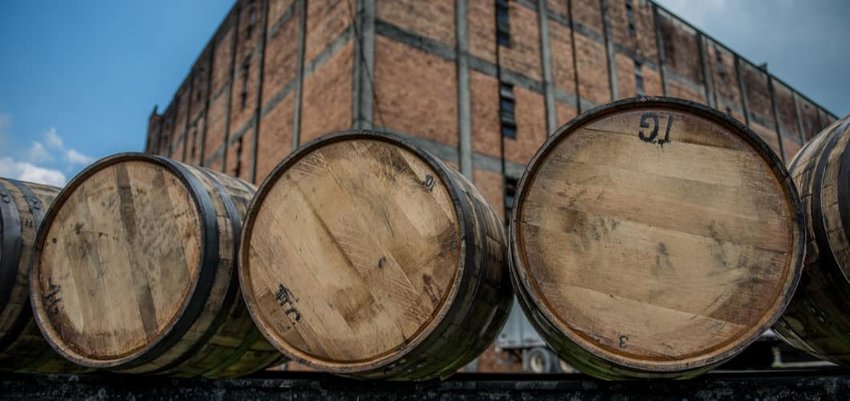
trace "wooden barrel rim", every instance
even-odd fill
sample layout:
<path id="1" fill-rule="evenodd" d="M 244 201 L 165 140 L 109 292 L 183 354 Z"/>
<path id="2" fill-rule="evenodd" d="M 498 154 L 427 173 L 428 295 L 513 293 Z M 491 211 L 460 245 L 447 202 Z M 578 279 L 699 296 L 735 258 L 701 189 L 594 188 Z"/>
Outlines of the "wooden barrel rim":
<path id="1" fill-rule="evenodd" d="M 835 257 L 826 228 L 825 217 L 823 210 L 823 194 L 824 178 L 829 162 L 829 156 L 836 147 L 842 135 L 850 126 L 850 118 L 839 125 L 835 126 L 830 133 L 832 136 L 820 151 L 820 156 L 815 168 L 812 186 L 816 188 L 813 192 L 810 206 L 811 212 L 811 224 L 814 236 L 814 240 L 821 251 L 819 255 L 819 263 L 823 265 L 822 271 L 832 278 L 833 283 L 846 290 L 839 293 L 850 304 L 850 277 L 848 277 L 847 266 L 842 266 Z M 846 185 L 838 185 L 837 196 L 840 218 L 845 236 L 850 240 L 850 188 Z M 841 151 L 838 183 L 848 183 L 850 179 L 850 142 Z"/>
<path id="2" fill-rule="evenodd" d="M 760 137 L 742 123 L 706 106 L 682 99 L 658 97 L 638 97 L 618 101 L 589 110 L 559 129 L 549 137 L 530 160 L 517 186 L 516 205 L 510 218 L 509 240 L 514 270 L 512 277 L 519 290 L 520 296 L 536 305 L 539 316 L 549 326 L 558 328 L 569 340 L 588 350 L 602 350 L 555 316 L 547 300 L 540 297 L 535 286 L 528 278 L 525 249 L 518 236 L 520 215 L 527 188 L 533 180 L 537 169 L 541 162 L 554 148 L 554 144 L 568 137 L 580 127 L 596 119 L 627 110 L 648 107 L 666 108 L 696 115 L 718 124 L 734 132 L 763 158 L 784 191 L 794 222 L 791 232 L 794 245 L 790 266 L 801 266 L 804 256 L 806 237 L 802 205 L 791 177 L 778 157 Z M 789 268 L 789 276 L 774 302 L 773 312 L 765 314 L 758 323 L 736 338 L 732 338 L 718 346 L 710 353 L 692 356 L 671 361 L 665 361 L 648 358 L 636 358 L 614 355 L 608 352 L 594 353 L 596 357 L 627 368 L 651 372 L 669 372 L 693 369 L 721 362 L 736 354 L 756 339 L 760 333 L 773 325 L 787 306 L 800 278 L 802 269 Z"/>
<path id="3" fill-rule="evenodd" d="M 3 253 L 0 257 L 0 272 L 4 276 L 0 283 L 0 307 L 5 307 L 12 295 L 20 268 L 19 263 L 22 256 L 23 245 L 20 239 L 22 232 L 21 219 L 16 201 L 4 184 L 0 181 L 0 199 L 12 207 L 2 208 L 1 217 L 3 250 L 12 250 L 9 254 Z M 43 219 L 43 209 L 38 198 L 25 183 L 12 179 L 4 179 L 19 191 L 26 201 L 27 207 L 32 215 L 34 227 L 39 227 Z M 0 338 L 0 352 L 16 340 L 25 329 L 30 320 L 31 312 L 24 308 L 18 315 L 4 336 Z"/>
<path id="4" fill-rule="evenodd" d="M 0 256 L 0 306 L 5 306 L 11 296 L 18 271 L 18 263 L 22 248 L 22 244 L 16 239 L 20 237 L 21 229 L 21 224 L 16 203 L 2 181 L 0 184 L 0 198 L 11 207 L 0 207 L 0 234 L 2 237 L 3 252 Z M 0 345 L 0 349 L 4 348 Z"/>
<path id="5" fill-rule="evenodd" d="M 167 371 L 178 367 L 190 359 L 199 351 L 204 348 L 226 322 L 230 313 L 230 309 L 222 306 L 227 305 L 232 305 L 234 300 L 239 296 L 239 284 L 236 275 L 232 274 L 229 283 L 228 290 L 217 307 L 218 312 L 203 335 L 196 340 L 192 348 L 170 363 L 149 373 L 154 374 Z M 197 169 L 209 182 L 221 200 L 231 224 L 233 247 L 231 254 L 234 265 L 238 254 L 239 242 L 240 238 L 238 234 L 240 232 L 242 220 L 231 197 L 221 183 L 217 180 L 206 169 Z M 220 370 L 228 367 L 232 361 L 241 356 L 241 352 L 235 352 L 230 359 L 221 363 Z M 245 341 L 242 346 L 242 350 L 250 346 L 250 341 Z"/>
<path id="6" fill-rule="evenodd" d="M 427 339 L 429 335 L 439 327 L 444 317 L 451 311 L 464 306 L 454 303 L 460 289 L 472 279 L 465 273 L 474 256 L 467 252 L 464 239 L 472 230 L 472 221 L 467 217 L 468 211 L 459 189 L 452 182 L 441 162 L 401 137 L 390 133 L 373 131 L 355 130 L 347 130 L 327 134 L 310 141 L 289 155 L 270 172 L 260 185 L 250 205 L 243 228 L 239 255 L 238 274 L 244 300 L 251 315 L 257 323 L 257 328 L 275 347 L 290 359 L 305 365 L 321 369 L 328 369 L 338 373 L 351 373 L 372 370 L 387 366 L 401 359 Z M 315 150 L 334 143 L 348 141 L 353 139 L 361 139 L 385 142 L 404 149 L 422 160 L 435 172 L 451 198 L 458 223 L 459 261 L 445 298 L 427 323 L 421 325 L 420 330 L 410 337 L 405 345 L 407 352 L 389 351 L 369 359 L 344 363 L 319 358 L 290 346 L 286 341 L 282 341 L 263 324 L 264 316 L 259 312 L 248 275 L 250 268 L 249 259 L 247 254 L 252 230 L 260 204 L 266 199 L 271 184 L 302 158 Z"/>
<path id="7" fill-rule="evenodd" d="M 145 346 L 124 355 L 111 359 L 93 359 L 80 354 L 62 345 L 61 339 L 46 316 L 40 289 L 37 265 L 41 263 L 39 258 L 34 259 L 34 267 L 30 271 L 30 297 L 36 321 L 49 345 L 64 357 L 80 365 L 95 368 L 108 368 L 120 366 L 124 368 L 136 367 L 151 361 L 164 353 L 178 341 L 190 328 L 202 311 L 215 279 L 219 242 L 215 209 L 208 193 L 184 167 L 166 158 L 144 153 L 130 152 L 113 155 L 102 159 L 87 167 L 71 180 L 69 184 L 60 191 L 44 218 L 43 229 L 38 232 L 34 246 L 36 254 L 40 254 L 46 241 L 47 229 L 53 221 L 58 211 L 81 182 L 97 172 L 112 165 L 130 161 L 150 163 L 163 168 L 176 176 L 185 187 L 197 211 L 201 226 L 199 232 L 201 238 L 199 267 L 197 277 L 189 283 L 188 297 L 184 298 L 174 317 L 161 331 L 153 341 L 149 341 Z"/>

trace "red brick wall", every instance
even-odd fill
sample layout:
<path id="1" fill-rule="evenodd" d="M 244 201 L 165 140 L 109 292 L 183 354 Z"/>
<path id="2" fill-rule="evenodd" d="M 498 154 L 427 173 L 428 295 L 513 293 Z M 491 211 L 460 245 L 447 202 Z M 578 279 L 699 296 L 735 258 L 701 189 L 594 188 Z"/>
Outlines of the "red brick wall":
<path id="1" fill-rule="evenodd" d="M 468 44 L 469 51 L 472 56 L 480 58 L 491 63 L 495 63 L 496 53 L 495 18 L 495 7 L 493 1 L 470 1 L 467 6 Z"/>
<path id="2" fill-rule="evenodd" d="M 708 44 L 706 50 L 708 61 L 711 66 L 712 80 L 718 99 L 718 109 L 725 111 L 727 107 L 737 112 L 741 107 L 741 97 L 735 68 L 734 55 L 730 52 L 720 47 L 713 44 Z M 741 120 L 743 121 L 743 116 L 739 114 Z"/>
<path id="3" fill-rule="evenodd" d="M 550 20 L 548 25 L 549 35 L 549 41 L 552 52 L 552 79 L 556 87 L 561 89 L 570 94 L 575 94 L 576 83 L 575 78 L 575 71 L 573 59 L 571 32 L 568 27 L 556 22 Z"/>
<path id="4" fill-rule="evenodd" d="M 375 99 L 373 109 L 373 124 L 395 131 L 412 134 L 435 141 L 456 146 L 458 142 L 457 119 L 457 92 L 456 65 L 452 62 L 377 34 L 375 41 Z"/>
<path id="5" fill-rule="evenodd" d="M 257 181 L 259 182 L 281 161 L 289 154 L 292 149 L 292 132 L 294 101 L 294 93 L 290 93 L 282 100 L 261 120 L 260 131 L 260 135 L 258 139 L 257 172 Z"/>
<path id="6" fill-rule="evenodd" d="M 572 0 L 573 11 L 572 11 L 575 22 L 584 26 L 600 35 L 603 33 L 603 27 L 602 14 L 599 0 Z"/>
<path id="7" fill-rule="evenodd" d="M 479 153 L 498 158 L 501 158 L 501 137 L 499 119 L 499 83 L 496 77 L 488 75 L 475 71 L 470 71 L 470 98 L 472 142 L 473 151 Z"/>
<path id="8" fill-rule="evenodd" d="M 473 182 L 488 203 L 492 206 L 500 220 L 504 223 L 504 197 L 503 178 L 501 174 L 482 169 L 474 169 L 473 174 Z"/>
<path id="9" fill-rule="evenodd" d="M 307 63 L 311 62 L 325 47 L 329 43 L 349 28 L 351 22 L 354 17 L 354 1 L 322 0 L 309 0 L 307 3 L 307 28 L 305 59 Z"/>
<path id="10" fill-rule="evenodd" d="M 515 113 L 517 128 L 516 139 L 505 138 L 505 158 L 516 163 L 525 164 L 545 141 L 547 137 L 544 95 L 516 85 L 514 92 L 516 100 Z"/>
<path id="11" fill-rule="evenodd" d="M 455 48 L 455 0 L 430 0 L 426 1 L 416 0 L 376 0 L 376 10 L 377 18 L 406 30 L 447 45 Z"/>
<path id="12" fill-rule="evenodd" d="M 256 98 L 262 84 L 256 169 L 258 182 L 291 151 L 296 108 L 299 34 L 302 16 L 295 0 L 239 0 L 164 112 L 150 116 L 147 147 L 150 151 L 186 160 L 248 179 L 251 173 L 255 127 L 248 124 L 257 112 Z M 470 118 L 473 158 L 473 181 L 501 218 L 504 213 L 504 178 L 500 172 L 503 154 L 510 172 L 527 162 L 547 138 L 540 25 L 536 1 L 509 1 L 511 45 L 496 48 L 495 0 L 467 0 Z M 457 47 L 455 0 L 374 0 L 376 23 L 393 25 L 410 35 L 399 39 L 388 33 L 375 33 L 373 63 L 367 72 L 373 85 L 372 125 L 438 142 L 442 151 L 459 148 L 457 65 L 454 51 L 448 54 L 443 50 Z M 300 144 L 329 132 L 349 129 L 352 123 L 355 36 L 351 24 L 355 17 L 355 1 L 309 0 L 307 6 L 301 110 Z M 555 120 L 561 126 L 578 114 L 573 100 L 578 92 L 585 103 L 604 104 L 611 100 L 607 54 L 603 39 L 603 16 L 599 0 L 546 0 L 552 81 L 556 93 Z M 613 43 L 618 93 L 621 98 L 636 95 L 635 58 L 640 62 L 646 95 L 663 95 L 652 2 L 633 0 L 635 30 L 630 32 L 625 1 L 610 1 L 607 16 Z M 659 22 L 668 95 L 706 103 L 698 35 L 694 30 L 662 12 Z M 799 124 L 807 140 L 834 119 L 800 96 L 799 105 L 802 121 L 798 122 L 792 89 L 776 82 L 775 100 L 783 135 L 781 139 L 789 160 L 800 146 Z M 745 121 L 733 53 L 707 39 L 706 62 L 718 103 L 717 108 Z M 775 130 L 766 74 L 741 61 L 753 130 L 778 152 L 780 139 Z M 499 67 L 504 82 L 514 83 L 516 138 L 501 138 L 499 111 Z M 482 371 L 516 370 L 518 360 L 489 353 L 480 358 Z M 267 22 L 266 48 L 261 51 L 262 21 Z M 457 168 L 459 161 L 440 153 L 446 163 Z M 569 29 L 569 14 L 574 16 L 575 34 Z M 440 44 L 438 53 L 427 50 L 433 42 Z M 264 56 L 263 79 L 259 80 L 260 62 Z M 247 59 L 247 75 L 241 72 Z M 346 34 L 347 41 L 334 42 Z"/>
<path id="13" fill-rule="evenodd" d="M 265 105 L 290 83 L 296 78 L 298 65 L 297 64 L 298 43 L 300 11 L 296 10 L 291 16 L 281 24 L 280 15 L 269 18 L 269 29 L 267 38 L 262 97 L 262 104 Z M 281 0 L 274 0 L 272 4 L 285 3 L 292 3 Z"/>
<path id="14" fill-rule="evenodd" d="M 775 81 L 773 83 L 775 98 L 781 130 L 784 149 L 785 149 L 786 161 L 790 161 L 802 146 L 802 140 L 797 121 L 796 109 L 793 96 L 791 90 L 786 86 Z"/>
<path id="15" fill-rule="evenodd" d="M 596 104 L 603 104 L 611 101 L 611 96 L 610 85 L 608 77 L 608 67 L 607 58 L 604 45 L 578 33 L 575 36 L 580 89 L 579 90 L 581 97 L 590 101 Z"/>
<path id="16" fill-rule="evenodd" d="M 511 34 L 511 42 L 509 47 L 501 47 L 499 54 L 501 66 L 524 75 L 538 81 L 542 81 L 542 66 L 540 56 L 539 16 L 536 12 L 514 2 L 509 2 L 510 8 L 509 14 Z"/>
<path id="17" fill-rule="evenodd" d="M 225 133 L 243 132 L 240 173 L 249 171 L 253 129 L 246 125 L 256 113 L 255 100 L 259 84 L 259 45 L 264 0 L 241 0 L 213 37 L 213 45 L 207 47 L 155 127 L 151 119 L 148 144 L 154 151 L 182 158 L 185 152 L 189 162 L 221 165 Z M 377 34 L 372 75 L 376 84 L 373 111 L 373 123 L 457 147 L 458 140 L 456 66 L 452 61 Z M 351 125 L 353 48 L 350 41 L 321 63 L 316 57 L 349 28 L 354 16 L 353 4 L 331 0 L 309 0 L 308 4 L 305 64 L 320 63 L 305 79 L 302 106 L 302 143 L 327 131 L 347 128 Z M 553 83 L 559 96 L 554 108 L 559 126 L 576 115 L 576 105 L 559 94 L 576 95 L 576 72 L 582 99 L 598 105 L 610 101 L 607 56 L 602 42 L 603 18 L 599 0 L 573 0 L 569 11 L 567 1 L 547 0 Z M 266 112 L 262 119 L 259 141 L 269 150 L 259 149 L 258 171 L 271 168 L 265 156 L 277 160 L 290 149 L 295 93 L 282 96 L 282 90 L 295 79 L 300 15 L 292 0 L 268 0 L 268 39 L 261 100 Z M 625 50 L 614 55 L 620 98 L 636 94 L 634 55 L 646 62 L 641 67 L 646 95 L 662 95 L 661 74 L 652 67 L 658 60 L 652 2 L 634 0 L 633 7 L 635 30 L 630 32 L 625 1 L 610 1 L 607 16 L 615 49 Z M 659 24 L 665 50 L 669 96 L 705 102 L 697 36 L 693 30 L 662 12 Z M 375 0 L 376 19 L 396 26 L 408 32 L 453 47 L 456 40 L 455 1 Z M 539 15 L 529 4 L 510 1 L 511 46 L 501 48 L 499 65 L 542 87 Z M 498 111 L 498 82 L 491 74 L 470 69 L 471 122 L 474 152 L 497 158 L 501 157 Z M 545 138 L 545 105 L 540 93 L 526 88 L 516 84 L 518 137 L 504 141 L 507 159 L 523 164 Z M 733 54 L 709 41 L 706 50 L 714 90 L 718 101 L 717 108 L 743 120 Z M 469 1 L 467 5 L 468 43 L 470 57 L 496 64 L 494 1 Z M 745 86 L 756 128 L 770 143 L 773 129 L 772 112 L 764 74 L 743 62 Z M 787 152 L 793 154 L 798 125 L 790 88 L 777 87 L 777 106 Z M 832 118 L 807 101 L 801 100 L 802 125 L 807 139 L 821 130 Z M 567 23 L 571 12 L 579 29 L 576 34 L 577 72 L 574 66 L 572 36 Z M 236 171 L 235 143 L 228 150 L 227 171 Z M 231 65 L 233 40 L 237 40 L 236 65 Z M 228 100 L 232 102 L 229 127 L 225 127 Z M 249 66 L 244 80 L 241 67 L 246 59 Z M 239 33 L 233 30 L 239 16 Z M 289 20 L 280 19 L 289 12 Z"/>
<path id="18" fill-rule="evenodd" d="M 661 33 L 664 58 L 664 63 L 667 68 L 676 74 L 696 84 L 702 84 L 703 79 L 699 57 L 700 49 L 696 33 L 684 27 L 682 23 L 660 14 L 659 24 Z"/>
<path id="19" fill-rule="evenodd" d="M 352 82 L 353 42 L 349 41 L 345 46 L 334 54 L 316 70 L 306 76 L 303 85 L 303 91 L 301 125 L 301 145 L 327 132 L 342 130 L 350 128 L 352 120 Z"/>

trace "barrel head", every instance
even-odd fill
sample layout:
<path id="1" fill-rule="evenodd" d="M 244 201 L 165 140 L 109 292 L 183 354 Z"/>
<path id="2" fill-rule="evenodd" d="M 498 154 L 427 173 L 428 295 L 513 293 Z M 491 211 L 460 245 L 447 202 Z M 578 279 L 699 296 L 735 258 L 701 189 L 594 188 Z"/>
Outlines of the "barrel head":
<path id="1" fill-rule="evenodd" d="M 445 312 L 454 293 L 463 252 L 457 210 L 443 173 L 432 164 L 437 162 L 382 136 L 364 134 L 357 136 L 339 136 L 312 143 L 283 162 L 260 187 L 246 222 L 240 254 L 240 280 L 247 304 L 259 327 L 275 346 L 293 359 L 315 367 L 340 373 L 363 371 L 385 365 L 397 359 L 427 336 Z"/>
<path id="2" fill-rule="evenodd" d="M 197 202 L 177 171 L 155 158 L 143 156 L 105 158 L 76 177 L 60 195 L 47 217 L 37 245 L 37 258 L 32 275 L 33 304 L 39 324 L 47 339 L 68 358 L 91 367 L 111 367 L 132 359 L 154 346 L 172 329 L 185 309 L 196 285 L 202 257 L 202 223 Z"/>
<path id="3" fill-rule="evenodd" d="M 530 309 L 552 331 L 599 360 L 593 364 L 641 372 L 669 372 L 693 370 L 723 361 L 751 342 L 778 318 L 799 278 L 803 239 L 799 201 L 780 162 L 758 138 L 739 124 L 701 106 L 683 101 L 624 101 L 590 112 L 558 131 L 535 156 L 521 182 L 511 232 L 516 277 Z M 569 364 L 571 356 L 562 354 Z"/>

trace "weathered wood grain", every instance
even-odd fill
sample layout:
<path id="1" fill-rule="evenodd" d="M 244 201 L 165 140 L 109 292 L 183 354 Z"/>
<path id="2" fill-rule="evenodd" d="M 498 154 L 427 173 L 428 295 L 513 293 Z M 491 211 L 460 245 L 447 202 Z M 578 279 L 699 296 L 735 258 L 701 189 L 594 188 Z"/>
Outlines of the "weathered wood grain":
<path id="1" fill-rule="evenodd" d="M 4 178 L 0 178 L 0 257 L 0 371 L 8 372 L 12 371 L 34 373 L 76 373 L 86 370 L 69 362 L 54 352 L 43 339 L 32 317 L 32 312 L 29 301 L 29 273 L 32 262 L 32 252 L 37 230 L 42 221 L 44 214 L 60 189 L 55 187 Z"/>
<path id="2" fill-rule="evenodd" d="M 799 198 L 780 160 L 751 132 L 732 119 L 704 107 L 682 101 L 644 98 L 618 102 L 590 111 L 559 130 L 536 154 L 520 182 L 510 233 L 515 283 L 522 304 L 536 328 L 568 364 L 602 378 L 691 377 L 733 356 L 775 322 L 790 298 L 800 273 L 805 235 Z"/>
<path id="3" fill-rule="evenodd" d="M 261 185 L 244 228 L 240 264 L 241 285 L 251 314 L 269 340 L 290 358 L 319 370 L 365 378 L 420 380 L 449 375 L 484 351 L 503 324 L 510 305 L 511 291 L 506 264 L 504 231 L 495 213 L 471 183 L 433 157 L 393 136 L 363 131 L 329 135 L 306 146 L 283 161 Z"/>
<path id="4" fill-rule="evenodd" d="M 279 354 L 259 335 L 242 303 L 235 274 L 235 259 L 241 222 L 255 189 L 249 184 L 208 170 L 179 163 L 162 157 L 142 154 L 121 154 L 101 160 L 82 172 L 60 193 L 46 218 L 36 244 L 36 258 L 31 281 L 32 300 L 37 321 L 49 342 L 67 358 L 83 366 L 108 369 L 125 373 L 153 373 L 180 376 L 231 377 L 259 370 L 279 359 Z"/>
<path id="5" fill-rule="evenodd" d="M 780 336 L 796 347 L 823 359 L 844 365 L 850 364 L 850 282 L 850 246 L 847 241 L 850 236 L 850 127 L 850 115 L 830 125 L 800 151 L 790 164 L 789 170 L 799 189 L 807 222 L 808 239 L 806 260 L 799 288 L 786 311 L 774 329 Z"/>

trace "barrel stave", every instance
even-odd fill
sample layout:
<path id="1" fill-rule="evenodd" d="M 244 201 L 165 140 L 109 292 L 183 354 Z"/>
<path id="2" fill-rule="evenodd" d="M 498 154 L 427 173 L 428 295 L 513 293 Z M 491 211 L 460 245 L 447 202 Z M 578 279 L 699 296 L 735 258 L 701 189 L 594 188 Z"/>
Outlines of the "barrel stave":
<path id="1" fill-rule="evenodd" d="M 842 192 L 847 190 L 847 164 L 850 160 L 848 127 L 850 129 L 850 118 L 846 117 L 833 123 L 803 148 L 790 165 L 790 171 L 800 191 L 807 219 L 808 242 L 806 262 L 798 291 L 775 328 L 780 336 L 795 347 L 823 359 L 841 364 L 850 363 L 850 319 L 846 312 L 850 306 L 850 281 L 847 277 L 847 268 L 850 257 L 848 246 L 846 216 L 850 211 L 847 197 Z"/>
<path id="2" fill-rule="evenodd" d="M 688 378 L 713 368 L 743 349 L 778 318 L 798 281 L 805 237 L 800 203 L 788 174 L 776 156 L 754 134 L 734 120 L 694 103 L 661 98 L 641 98 L 621 101 L 589 111 L 556 132 L 535 155 L 520 182 L 510 232 L 514 287 L 524 311 L 546 341 L 567 363 L 585 372 L 606 379 L 641 378 Z"/>
<path id="3" fill-rule="evenodd" d="M 262 184 L 245 225 L 239 270 L 242 287 L 251 313 L 268 339 L 291 359 L 319 370 L 365 379 L 422 380 L 448 376 L 480 354 L 500 331 L 510 306 L 511 290 L 506 268 L 504 229 L 493 211 L 471 183 L 432 156 L 392 135 L 365 131 L 351 131 L 318 138 L 283 161 Z M 376 293 L 395 298 L 403 304 L 405 324 L 413 322 L 407 313 L 415 313 L 415 326 L 403 326 L 410 334 L 397 340 L 392 329 L 383 331 L 389 315 L 376 301 L 368 302 Z M 337 325 L 339 316 L 347 320 L 339 328 L 348 332 L 331 337 L 326 335 L 323 320 Z M 323 282 L 286 271 L 322 271 Z M 283 231 L 290 222 L 300 228 L 295 238 Z M 364 314 L 352 313 L 350 305 L 359 303 Z M 322 249 L 320 261 L 305 258 L 318 253 L 312 249 Z M 447 258 L 431 271 L 422 268 Z M 327 299 L 326 304 L 310 299 Z M 378 345 L 361 345 L 381 341 Z"/>
<path id="4" fill-rule="evenodd" d="M 78 373 L 86 370 L 67 361 L 54 352 L 42 337 L 32 317 L 28 288 L 29 272 L 32 262 L 32 249 L 37 229 L 41 222 L 44 213 L 53 201 L 60 189 L 50 186 L 7 179 L 0 179 L 0 208 L 4 209 L 3 215 L 10 219 L 2 222 L 3 237 L 12 237 L 13 249 L 2 248 L 2 257 L 15 259 L 8 262 L 16 268 L 8 300 L 4 305 L 0 305 L 0 362 L 0 370 L 34 373 Z"/>
<path id="5" fill-rule="evenodd" d="M 225 378 L 247 374 L 268 366 L 281 358 L 256 330 L 242 302 L 235 273 L 235 259 L 242 219 L 255 189 L 250 184 L 198 167 L 190 166 L 159 156 L 139 154 L 120 154 L 97 162 L 76 177 L 60 195 L 55 210 L 51 209 L 39 245 L 52 245 L 48 238 L 54 238 L 79 216 L 75 211 L 82 199 L 95 196 L 113 210 L 87 222 L 87 229 L 103 233 L 84 244 L 91 254 L 112 255 L 98 269 L 117 268 L 126 249 L 144 249 L 146 263 L 131 270 L 147 269 L 144 276 L 133 273 L 132 277 L 113 275 L 86 276 L 95 282 L 108 279 L 133 280 L 119 285 L 136 285 L 135 302 L 145 301 L 143 295 L 168 294 L 165 284 L 185 289 L 181 299 L 172 297 L 179 308 L 156 299 L 138 304 L 139 313 L 157 317 L 155 331 L 147 329 L 153 323 L 145 323 L 145 337 L 140 345 L 124 342 L 134 348 L 116 348 L 103 355 L 83 331 L 70 337 L 62 320 L 48 313 L 43 302 L 35 302 L 36 312 L 48 338 L 65 356 L 83 365 L 126 373 L 137 373 L 190 377 Z M 50 271 L 73 255 L 64 253 L 68 247 L 49 250 L 39 248 L 40 263 L 33 272 L 33 291 L 42 293 Z M 161 229 L 162 218 L 179 219 L 182 225 L 165 235 Z M 95 298 L 82 297 L 63 307 L 86 308 Z M 167 265 L 181 269 L 185 261 L 189 275 L 173 275 Z M 113 326 L 107 335 L 117 339 L 125 336 Z M 66 283 L 65 291 L 74 291 L 79 280 Z M 109 289 L 95 285 L 93 296 Z M 169 324 L 162 323 L 169 313 L 176 313 Z M 87 204 L 88 214 L 98 213 L 92 209 L 100 206 Z M 63 241 L 74 239 L 72 231 Z M 133 318 L 132 305 L 128 317 Z"/>

